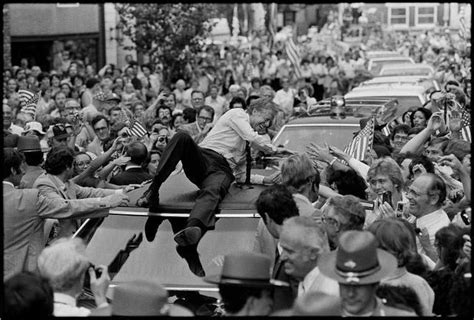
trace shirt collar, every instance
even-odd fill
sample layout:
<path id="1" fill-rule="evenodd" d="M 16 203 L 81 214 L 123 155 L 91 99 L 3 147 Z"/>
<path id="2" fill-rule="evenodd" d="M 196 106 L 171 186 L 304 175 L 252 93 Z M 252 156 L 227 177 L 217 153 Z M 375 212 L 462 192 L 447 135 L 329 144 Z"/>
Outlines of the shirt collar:
<path id="1" fill-rule="evenodd" d="M 66 184 L 63 182 L 57 177 L 53 175 L 49 174 L 48 174 L 53 182 L 55 182 L 57 186 L 60 190 L 65 191 L 66 189 Z"/>
<path id="2" fill-rule="evenodd" d="M 73 297 L 69 295 L 62 293 L 54 292 L 54 302 L 56 303 L 65 304 L 71 306 L 76 307 L 76 299 Z"/>
<path id="3" fill-rule="evenodd" d="M 434 211 L 417 219 L 417 226 L 425 226 L 425 225 L 430 223 L 431 221 L 438 220 L 440 214 L 445 214 L 444 210 L 441 208 L 439 209 Z"/>
<path id="4" fill-rule="evenodd" d="M 320 271 L 318 266 L 317 266 L 307 274 L 302 282 L 304 289 L 304 290 L 308 290 L 320 274 Z"/>

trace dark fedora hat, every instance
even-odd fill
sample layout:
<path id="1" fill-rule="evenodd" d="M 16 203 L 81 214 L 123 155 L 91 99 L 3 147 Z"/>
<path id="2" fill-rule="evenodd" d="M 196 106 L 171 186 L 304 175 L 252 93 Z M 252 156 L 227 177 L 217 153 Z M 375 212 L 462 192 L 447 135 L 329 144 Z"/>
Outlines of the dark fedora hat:
<path id="1" fill-rule="evenodd" d="M 321 255 L 319 266 L 321 273 L 343 284 L 347 284 L 360 285 L 376 283 L 393 272 L 397 267 L 397 260 L 393 255 L 381 249 L 377 248 L 378 244 L 374 235 L 367 231 L 347 231 L 340 236 L 338 250 Z"/>
<path id="2" fill-rule="evenodd" d="M 222 272 L 220 275 L 214 275 L 203 278 L 207 282 L 218 284 L 233 285 L 247 287 L 259 287 L 263 288 L 272 287 L 280 287 L 289 286 L 288 283 L 276 280 L 270 278 L 271 259 L 265 255 L 248 252 L 239 252 L 224 256 Z"/>
<path id="3" fill-rule="evenodd" d="M 20 152 L 27 152 L 42 151 L 41 149 L 40 142 L 39 138 L 36 136 L 21 136 L 18 138 L 17 149 Z"/>

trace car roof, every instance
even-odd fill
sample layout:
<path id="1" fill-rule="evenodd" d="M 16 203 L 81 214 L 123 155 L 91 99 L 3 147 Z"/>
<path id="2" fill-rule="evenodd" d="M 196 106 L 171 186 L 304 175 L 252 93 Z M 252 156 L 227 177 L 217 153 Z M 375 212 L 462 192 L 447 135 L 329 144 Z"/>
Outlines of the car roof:
<path id="1" fill-rule="evenodd" d="M 379 75 L 383 76 L 382 72 L 383 73 L 388 71 L 395 72 L 399 72 L 400 75 L 404 75 L 404 73 L 415 72 L 427 70 L 428 70 L 431 75 L 434 71 L 433 67 L 427 64 L 417 64 L 405 63 L 401 63 L 399 64 L 390 64 L 382 66 L 380 70 Z M 392 75 L 397 75 L 397 73 L 393 74 L 389 74 Z"/>
<path id="2" fill-rule="evenodd" d="M 397 95 L 400 96 L 415 95 L 424 93 L 426 89 L 424 86 L 419 85 L 403 84 L 394 83 L 392 84 L 379 84 L 371 86 L 356 87 L 350 92 L 345 95 L 345 99 L 354 98 L 367 96 L 367 95 L 376 97 L 379 96 Z"/>
<path id="3" fill-rule="evenodd" d="M 360 84 L 371 84 L 392 83 L 415 83 L 435 80 L 431 77 L 427 75 L 411 75 L 403 76 L 395 75 L 385 76 L 381 75 L 371 79 L 367 80 Z"/>
<path id="4" fill-rule="evenodd" d="M 374 62 L 383 61 L 400 60 L 412 61 L 413 60 L 409 57 L 398 55 L 400 56 L 387 56 L 379 57 L 369 58 Z"/>

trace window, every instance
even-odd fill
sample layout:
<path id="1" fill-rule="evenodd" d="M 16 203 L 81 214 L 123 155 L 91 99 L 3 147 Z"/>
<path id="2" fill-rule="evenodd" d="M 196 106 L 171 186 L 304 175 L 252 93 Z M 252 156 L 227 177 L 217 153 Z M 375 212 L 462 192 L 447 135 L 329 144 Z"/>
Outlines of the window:
<path id="1" fill-rule="evenodd" d="M 416 13 L 417 11 L 417 24 L 432 25 L 436 24 L 435 23 L 436 12 L 435 7 L 418 7 Z"/>
<path id="2" fill-rule="evenodd" d="M 408 23 L 408 12 L 407 8 L 390 8 L 390 24 L 393 25 L 407 25 Z"/>
<path id="3" fill-rule="evenodd" d="M 296 12 L 294 11 L 284 11 L 283 14 L 284 26 L 291 25 L 292 25 L 295 23 L 296 19 Z"/>

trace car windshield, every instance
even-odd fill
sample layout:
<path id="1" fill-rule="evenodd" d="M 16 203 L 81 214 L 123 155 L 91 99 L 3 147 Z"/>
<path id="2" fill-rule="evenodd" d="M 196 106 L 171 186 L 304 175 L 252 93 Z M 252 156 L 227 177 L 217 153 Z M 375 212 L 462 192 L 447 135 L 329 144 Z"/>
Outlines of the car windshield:
<path id="1" fill-rule="evenodd" d="M 389 60 L 373 61 L 370 72 L 371 71 L 374 74 L 378 74 L 383 66 L 386 65 L 399 64 L 404 63 L 408 63 L 412 62 L 408 59 L 407 58 L 403 59 Z"/>
<path id="2" fill-rule="evenodd" d="M 274 142 L 275 147 L 276 146 L 282 145 L 294 151 L 301 152 L 306 152 L 306 146 L 311 143 L 315 143 L 319 145 L 324 145 L 324 142 L 342 149 L 350 142 L 353 136 L 353 133 L 359 130 L 359 126 L 357 125 L 342 124 L 332 125 L 318 124 L 306 125 L 302 124 L 297 126 L 285 126 Z"/>
<path id="3" fill-rule="evenodd" d="M 422 107 L 424 102 L 423 100 L 422 102 L 418 96 L 388 96 L 386 97 L 397 99 L 399 105 L 402 106 L 408 106 L 413 107 L 411 106 Z M 363 97 L 360 99 L 366 99 L 369 97 Z"/>
<path id="4" fill-rule="evenodd" d="M 429 68 L 399 69 L 389 68 L 391 69 L 385 69 L 380 72 L 380 75 L 392 76 L 393 75 L 408 75 L 406 76 L 414 75 L 427 76 L 431 74 L 431 70 Z"/>

